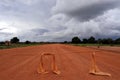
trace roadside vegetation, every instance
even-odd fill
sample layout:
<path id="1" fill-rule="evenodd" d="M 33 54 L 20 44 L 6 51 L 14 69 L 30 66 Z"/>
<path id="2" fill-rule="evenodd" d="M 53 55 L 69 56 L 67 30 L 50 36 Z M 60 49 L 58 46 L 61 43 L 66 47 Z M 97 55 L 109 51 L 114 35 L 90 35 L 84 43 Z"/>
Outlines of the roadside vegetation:
<path id="1" fill-rule="evenodd" d="M 33 46 L 38 45 L 42 45 L 42 43 L 32 43 L 28 44 L 22 43 L 15 43 L 17 44 L 12 44 L 8 46 L 6 45 L 0 45 L 0 49 L 6 49 L 13 48 L 22 47 Z"/>
<path id="2" fill-rule="evenodd" d="M 120 38 L 114 39 L 114 40 L 111 38 L 105 38 L 101 39 L 103 38 L 97 39 L 95 39 L 92 35 L 91 37 L 87 39 L 87 38 L 82 39 L 82 40 L 78 37 L 73 37 L 71 43 L 73 44 L 71 45 L 82 46 L 98 46 L 99 49 L 99 46 L 120 46 Z"/>
<path id="3" fill-rule="evenodd" d="M 96 38 L 92 36 L 88 38 L 86 38 L 80 39 L 80 38 L 76 36 L 77 37 L 73 37 L 70 43 L 70 41 L 64 41 L 64 44 L 68 44 L 78 46 L 98 46 L 98 48 L 101 46 L 120 46 L 120 38 L 115 39 L 109 38 L 102 38 L 96 39 Z"/>
<path id="4" fill-rule="evenodd" d="M 94 39 L 96 38 L 92 36 L 88 38 L 86 38 L 80 39 L 80 38 L 76 36 L 77 37 L 73 37 L 71 41 L 57 42 L 32 42 L 28 40 L 24 42 L 20 42 L 19 38 L 18 37 L 14 37 L 8 41 L 4 41 L 0 42 L 0 49 L 4 49 L 13 48 L 22 47 L 31 46 L 45 44 L 51 44 L 55 43 L 68 44 L 78 46 L 97 46 L 99 48 L 101 46 L 120 46 L 120 38 L 115 39 L 109 38 L 104 38 Z"/>
<path id="5" fill-rule="evenodd" d="M 18 42 L 20 41 L 17 37 L 13 37 L 10 41 L 4 41 L 0 42 L 0 49 L 7 49 L 12 48 L 23 47 L 32 46 L 46 44 L 43 42 L 33 42 L 26 40 L 28 41 L 22 42 Z"/>

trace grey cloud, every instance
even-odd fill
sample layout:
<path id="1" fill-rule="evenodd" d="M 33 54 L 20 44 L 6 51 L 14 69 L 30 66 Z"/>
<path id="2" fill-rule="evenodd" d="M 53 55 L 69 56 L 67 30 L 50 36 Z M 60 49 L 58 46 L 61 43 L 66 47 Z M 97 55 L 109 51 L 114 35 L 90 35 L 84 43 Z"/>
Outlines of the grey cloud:
<path id="1" fill-rule="evenodd" d="M 27 1 L 21 0 L 1 0 L 0 5 L 0 13 L 1 11 L 0 15 L 4 16 L 8 15 L 10 16 L 6 16 L 12 19 L 16 19 L 24 21 L 33 22 L 43 22 L 44 20 L 45 19 L 49 17 L 50 17 L 51 14 L 49 14 L 50 12 L 51 7 L 55 4 L 55 1 L 53 0 L 48 0 L 50 1 L 46 0 L 33 0 L 35 1 L 31 0 L 25 0 Z"/>
<path id="2" fill-rule="evenodd" d="M 0 32 L 0 41 L 10 40 L 13 34 L 12 33 Z"/>
<path id="3" fill-rule="evenodd" d="M 98 0 L 93 0 L 89 2 L 87 1 L 89 0 L 85 0 L 84 3 L 85 4 L 81 3 L 79 3 L 83 1 L 75 0 L 79 2 L 77 3 L 71 3 L 70 6 L 67 2 L 67 1 L 62 0 L 64 1 L 64 4 L 61 2 L 60 4 L 60 0 L 58 0 L 58 4 L 57 2 L 56 7 L 53 8 L 53 11 L 56 13 L 61 13 L 65 14 L 70 17 L 73 18 L 75 18 L 81 21 L 87 21 L 91 19 L 95 18 L 100 15 L 101 15 L 108 10 L 113 9 L 119 6 L 120 5 L 120 1 L 116 0 L 104 0 L 98 1 L 100 0 L 96 1 Z M 62 7 L 58 6 L 61 4 L 62 5 L 63 4 L 63 7 L 61 6 Z M 78 5 L 82 5 L 83 6 L 80 6 Z M 85 3 L 86 1 L 86 5 Z M 65 5 L 66 3 L 66 7 Z M 89 3 L 91 4 L 88 4 Z"/>
<path id="4" fill-rule="evenodd" d="M 42 29 L 36 28 L 38 29 L 32 29 L 31 31 L 37 34 L 36 35 L 36 36 L 39 35 L 44 35 L 42 34 L 46 33 L 50 31 L 46 29 Z"/>
<path id="5" fill-rule="evenodd" d="M 7 36 L 12 35 L 12 33 L 0 32 L 0 35 L 4 35 Z"/>
<path id="6" fill-rule="evenodd" d="M 64 30 L 62 31 L 67 30 L 67 27 L 65 26 L 59 25 L 61 26 L 59 26 L 54 30 L 57 31 L 61 31 Z"/>
<path id="7" fill-rule="evenodd" d="M 118 4 L 115 2 L 107 2 L 103 3 L 99 3 L 91 5 L 81 8 L 79 8 L 70 12 L 68 12 L 66 13 L 72 17 L 74 17 L 78 19 L 83 21 L 90 20 L 102 14 L 107 10 L 115 8 Z"/>

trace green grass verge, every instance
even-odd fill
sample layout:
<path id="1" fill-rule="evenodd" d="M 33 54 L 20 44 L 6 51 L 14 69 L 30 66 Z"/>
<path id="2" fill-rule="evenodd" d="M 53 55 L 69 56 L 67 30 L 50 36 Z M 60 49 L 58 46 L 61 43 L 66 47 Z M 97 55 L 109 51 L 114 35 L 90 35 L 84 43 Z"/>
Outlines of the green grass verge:
<path id="1" fill-rule="evenodd" d="M 14 48 L 23 47 L 32 46 L 39 45 L 43 45 L 41 44 L 35 43 L 37 44 L 13 44 L 9 46 L 4 45 L 0 45 L 0 49 L 7 49 Z"/>

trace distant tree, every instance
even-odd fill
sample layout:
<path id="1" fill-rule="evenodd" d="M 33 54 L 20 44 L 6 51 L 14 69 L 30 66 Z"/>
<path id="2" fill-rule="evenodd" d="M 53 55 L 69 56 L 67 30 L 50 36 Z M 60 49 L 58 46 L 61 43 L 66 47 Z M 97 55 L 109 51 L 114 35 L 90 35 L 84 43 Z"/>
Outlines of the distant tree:
<path id="1" fill-rule="evenodd" d="M 97 41 L 98 44 L 101 44 L 102 43 L 102 39 L 99 38 Z"/>
<path id="2" fill-rule="evenodd" d="M 105 39 L 102 39 L 102 44 L 108 44 L 107 39 L 103 38 Z"/>
<path id="3" fill-rule="evenodd" d="M 104 38 L 102 41 L 103 44 L 112 44 L 113 42 L 114 41 L 110 38 L 106 38 L 108 39 Z"/>
<path id="4" fill-rule="evenodd" d="M 82 41 L 82 43 L 88 43 L 88 39 L 84 38 Z"/>
<path id="5" fill-rule="evenodd" d="M 102 43 L 102 39 L 100 38 L 97 40 L 96 41 L 98 45 L 98 47 L 99 49 Z"/>
<path id="6" fill-rule="evenodd" d="M 92 35 L 88 40 L 89 43 L 95 43 L 96 42 L 94 37 Z"/>
<path id="7" fill-rule="evenodd" d="M 64 43 L 68 43 L 68 41 L 64 41 Z"/>
<path id="8" fill-rule="evenodd" d="M 25 40 L 25 44 L 30 44 L 31 42 L 27 40 L 26 42 Z"/>
<path id="9" fill-rule="evenodd" d="M 5 44 L 5 42 L 0 42 L 0 46 Z"/>
<path id="10" fill-rule="evenodd" d="M 72 43 L 76 43 L 76 44 L 81 42 L 82 41 L 78 38 L 80 37 L 73 37 L 72 39 Z"/>
<path id="11" fill-rule="evenodd" d="M 112 38 L 108 38 L 108 40 L 107 38 L 108 44 L 113 44 L 113 39 Z"/>
<path id="12" fill-rule="evenodd" d="M 117 44 L 120 44 L 120 38 L 119 38 L 115 40 L 116 45 Z"/>
<path id="13" fill-rule="evenodd" d="M 19 41 L 20 40 L 16 37 L 14 37 L 10 40 L 12 44 L 13 43 L 18 43 Z"/>

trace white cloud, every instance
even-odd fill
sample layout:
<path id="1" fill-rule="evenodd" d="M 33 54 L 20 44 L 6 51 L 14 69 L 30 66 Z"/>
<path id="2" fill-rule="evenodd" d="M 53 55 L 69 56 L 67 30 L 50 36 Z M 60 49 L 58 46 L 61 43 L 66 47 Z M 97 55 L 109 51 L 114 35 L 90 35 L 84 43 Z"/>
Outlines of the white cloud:
<path id="1" fill-rule="evenodd" d="M 68 40 L 70 41 L 73 36 L 78 36 L 81 38 L 93 36 L 98 37 L 112 37 L 110 38 L 119 37 L 120 35 L 120 23 L 119 25 L 120 19 L 120 10 L 118 7 L 119 1 L 117 0 L 90 0 L 92 1 L 86 0 L 33 0 L 25 0 L 27 1 L 21 0 L 1 0 L 0 7 L 0 33 L 0 41 L 4 40 L 8 40 L 13 37 L 15 36 L 19 37 L 21 41 L 31 40 L 32 41 L 61 41 Z"/>

